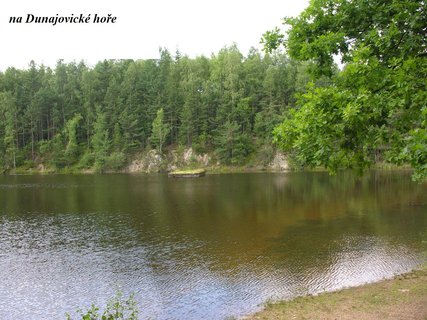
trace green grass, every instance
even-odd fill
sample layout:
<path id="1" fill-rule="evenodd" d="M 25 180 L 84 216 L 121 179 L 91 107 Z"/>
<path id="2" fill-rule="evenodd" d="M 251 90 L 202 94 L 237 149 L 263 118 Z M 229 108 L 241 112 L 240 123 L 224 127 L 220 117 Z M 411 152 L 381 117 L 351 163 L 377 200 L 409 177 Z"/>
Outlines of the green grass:
<path id="1" fill-rule="evenodd" d="M 392 279 L 364 285 L 359 287 L 349 288 L 334 292 L 320 294 L 316 296 L 311 296 L 299 297 L 289 301 L 275 302 L 268 302 L 265 306 L 264 310 L 248 318 L 251 319 L 358 319 L 362 318 L 367 320 L 380 318 L 383 320 L 394 319 L 397 313 L 399 319 L 405 318 L 405 315 L 414 315 L 417 317 L 412 319 L 427 319 L 427 264 L 423 264 L 419 269 L 406 274 L 400 275 Z"/>

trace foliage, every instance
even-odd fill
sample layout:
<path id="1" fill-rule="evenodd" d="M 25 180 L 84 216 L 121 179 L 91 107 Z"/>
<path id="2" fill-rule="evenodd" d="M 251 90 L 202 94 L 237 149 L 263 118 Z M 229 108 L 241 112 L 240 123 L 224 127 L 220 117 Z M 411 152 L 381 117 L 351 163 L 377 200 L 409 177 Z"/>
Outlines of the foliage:
<path id="1" fill-rule="evenodd" d="M 100 107 L 98 105 L 96 112 L 97 116 L 94 124 L 94 128 L 93 132 L 94 132 L 92 139 L 92 143 L 95 161 L 94 166 L 96 170 L 102 172 L 106 166 L 107 156 L 110 146 L 110 141 L 108 135 L 106 117 L 105 113 L 102 112 Z"/>
<path id="2" fill-rule="evenodd" d="M 170 127 L 164 122 L 164 113 L 163 108 L 160 108 L 157 112 L 156 118 L 154 120 L 152 124 L 152 127 L 151 142 L 155 144 L 158 148 L 159 153 L 161 154 L 162 152 L 162 146 L 163 146 L 170 131 Z"/>
<path id="3" fill-rule="evenodd" d="M 107 157 L 105 167 L 112 170 L 119 170 L 123 168 L 126 163 L 126 157 L 124 153 L 122 152 L 113 152 L 112 154 Z"/>
<path id="4" fill-rule="evenodd" d="M 78 168 L 83 169 L 88 169 L 94 166 L 95 161 L 95 157 L 94 153 L 90 150 L 86 150 L 86 151 L 81 157 L 78 164 Z"/>
<path id="5" fill-rule="evenodd" d="M 79 314 L 78 318 L 82 320 L 138 320 L 138 312 L 137 303 L 132 294 L 126 300 L 121 292 L 117 292 L 115 297 L 108 301 L 107 305 L 103 311 L 99 307 L 92 304 L 91 307 L 86 310 L 78 309 L 77 312 Z M 76 319 L 66 312 L 66 319 L 71 320 Z"/>
<path id="6" fill-rule="evenodd" d="M 251 151 L 251 143 L 247 134 L 241 132 L 241 129 L 238 124 L 234 120 L 233 122 L 227 121 L 224 125 L 220 127 L 220 131 L 217 137 L 216 143 L 217 147 L 216 151 L 220 158 L 224 163 L 233 165 L 240 164 L 244 161 Z"/>
<path id="7" fill-rule="evenodd" d="M 67 159 L 65 158 L 64 151 L 64 141 L 63 136 L 60 132 L 55 135 L 51 141 L 52 147 L 52 155 L 51 162 L 57 169 L 64 168 L 67 164 Z"/>
<path id="8" fill-rule="evenodd" d="M 65 151 L 65 156 L 69 164 L 71 164 L 75 162 L 78 156 L 78 150 L 77 135 L 76 131 L 79 123 L 82 119 L 82 116 L 79 114 L 77 114 L 65 124 L 65 134 L 68 140 Z"/>
<path id="9" fill-rule="evenodd" d="M 81 168 L 94 169 L 99 172 L 108 169 L 121 167 L 128 159 L 153 145 L 162 153 L 167 146 L 184 145 L 200 152 L 218 151 L 222 162 L 237 164 L 248 160 L 258 141 L 268 144 L 272 143 L 271 129 L 280 122 L 283 114 L 295 106 L 295 92 L 305 92 L 305 85 L 311 78 L 305 65 L 290 59 L 283 53 L 263 54 L 252 48 L 245 57 L 235 45 L 225 47 L 210 57 L 190 58 L 184 55 L 173 56 L 165 49 L 160 49 L 160 59 L 136 60 L 106 60 L 98 62 L 93 68 L 82 63 L 65 63 L 61 59 L 53 69 L 30 62 L 28 69 L 16 69 L 12 67 L 0 73 L 0 171 L 10 171 L 30 160 L 35 164 L 43 163 L 54 169 Z"/>
<path id="10" fill-rule="evenodd" d="M 393 164 L 410 164 L 415 170 L 413 178 L 419 180 L 427 177 L 426 135 L 427 79 L 427 47 L 425 23 L 427 13 L 425 2 L 412 0 L 372 1 L 317 0 L 311 1 L 309 6 L 298 18 L 286 18 L 284 22 L 291 27 L 286 36 L 276 41 L 268 41 L 272 37 L 271 32 L 264 37 L 269 51 L 284 43 L 291 57 L 312 62 L 314 67 L 312 71 L 315 77 L 328 76 L 330 81 L 321 86 L 309 86 L 307 92 L 299 96 L 296 109 L 275 129 L 276 140 L 284 150 L 293 151 L 302 166 L 324 166 L 332 171 L 342 168 L 355 168 L 362 170 L 374 162 L 379 154 Z M 346 65 L 340 73 L 334 72 L 334 58 L 337 54 Z"/>
<path id="11" fill-rule="evenodd" d="M 12 96 L 8 91 L 4 93 L 0 93 L 0 113 L 3 113 L 4 121 L 4 130 L 2 142 L 3 148 L 5 152 L 2 156 L 2 163 L 5 170 L 12 168 L 16 171 L 16 152 L 17 150 L 15 138 L 16 136 L 16 105 L 14 100 Z"/>

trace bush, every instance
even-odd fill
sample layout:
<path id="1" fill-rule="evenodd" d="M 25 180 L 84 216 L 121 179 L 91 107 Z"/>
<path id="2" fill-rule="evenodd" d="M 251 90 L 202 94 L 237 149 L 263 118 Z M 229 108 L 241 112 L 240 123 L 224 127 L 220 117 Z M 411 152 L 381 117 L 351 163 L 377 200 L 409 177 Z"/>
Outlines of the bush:
<path id="1" fill-rule="evenodd" d="M 45 140 L 41 140 L 38 144 L 39 155 L 43 158 L 47 156 L 51 151 L 52 147 L 50 141 Z"/>
<path id="2" fill-rule="evenodd" d="M 118 170 L 122 168 L 126 163 L 126 157 L 124 153 L 122 152 L 114 152 L 106 159 L 106 162 L 105 166 L 110 169 L 114 170 Z"/>
<path id="3" fill-rule="evenodd" d="M 273 161 L 275 154 L 275 150 L 273 146 L 267 142 L 265 141 L 261 141 L 260 144 L 257 149 L 258 149 L 256 156 L 257 156 L 256 161 L 260 164 L 264 166 L 268 165 L 269 164 Z"/>
<path id="4" fill-rule="evenodd" d="M 88 151 L 86 151 L 79 161 L 78 168 L 82 169 L 85 168 L 90 168 L 94 165 L 95 159 L 94 155 L 92 152 Z"/>
<path id="5" fill-rule="evenodd" d="M 107 305 L 103 311 L 98 307 L 92 304 L 90 308 L 85 311 L 79 308 L 76 312 L 78 318 L 74 318 L 68 313 L 66 313 L 66 319 L 69 320 L 79 319 L 84 320 L 138 320 L 138 312 L 137 303 L 132 293 L 127 299 L 124 299 L 123 295 L 120 291 L 117 292 L 115 297 L 108 301 Z"/>

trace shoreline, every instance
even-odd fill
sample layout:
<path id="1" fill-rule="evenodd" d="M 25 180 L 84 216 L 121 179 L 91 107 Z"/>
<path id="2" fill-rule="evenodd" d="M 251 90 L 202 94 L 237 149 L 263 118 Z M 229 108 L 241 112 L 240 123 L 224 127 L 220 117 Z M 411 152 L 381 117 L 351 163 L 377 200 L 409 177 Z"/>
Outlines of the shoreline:
<path id="1" fill-rule="evenodd" d="M 297 297 L 291 300 L 272 302 L 266 302 L 262 310 L 240 318 L 247 320 L 254 320 L 309 319 L 317 319 L 332 320 L 339 319 L 346 320 L 356 319 L 373 320 L 377 319 L 388 320 L 408 319 L 417 320 L 427 320 L 427 262 L 425 264 L 407 273 L 397 275 L 390 279 L 381 280 L 377 282 L 364 284 L 360 286 L 341 289 L 337 291 L 321 293 L 317 295 Z"/>
<path id="2" fill-rule="evenodd" d="M 59 168 L 50 163 L 48 159 L 39 158 L 35 161 L 20 165 L 15 168 L 3 169 L 0 168 L 0 174 L 5 175 L 22 175 L 79 174 L 142 174 L 157 173 L 166 174 L 173 171 L 202 169 L 206 170 L 206 174 L 237 173 L 270 172 L 328 172 L 327 168 L 319 167 L 299 167 L 293 164 L 286 155 L 279 151 L 275 151 L 273 155 L 267 160 L 260 159 L 259 155 L 255 154 L 245 162 L 238 164 L 229 164 L 220 162 L 213 153 L 197 154 L 191 147 L 186 149 L 172 149 L 160 155 L 156 150 L 150 150 L 128 155 L 126 161 L 119 166 L 105 166 L 102 168 L 98 168 L 94 165 L 83 164 L 79 163 Z M 407 166 L 398 166 L 382 162 L 375 162 L 370 168 L 366 168 L 366 172 L 370 170 L 376 170 L 387 171 L 398 170 L 413 171 Z M 338 170 L 339 171 L 348 171 L 348 169 Z"/>
<path id="3" fill-rule="evenodd" d="M 182 167 L 172 170 L 160 170 L 156 171 L 138 170 L 133 171 L 133 170 L 122 169 L 118 170 L 105 170 L 101 172 L 97 171 L 94 169 L 81 169 L 70 167 L 58 169 L 44 167 L 43 169 L 18 167 L 15 171 L 11 170 L 7 172 L 0 172 L 0 175 L 8 176 L 23 175 L 64 175 L 68 174 L 75 175 L 111 174 L 167 174 L 173 171 L 202 170 L 202 169 L 206 171 L 206 175 L 217 174 L 242 173 L 276 173 L 299 172 L 328 172 L 328 170 L 324 168 L 301 168 L 303 169 L 293 168 L 281 169 L 269 167 L 255 166 L 236 166 L 219 165 L 215 166 L 204 166 L 196 167 L 188 166 Z M 396 166 L 388 166 L 377 165 L 367 169 L 365 172 L 373 171 L 371 170 L 388 172 L 389 171 L 407 171 L 411 173 L 412 169 L 405 166 L 398 167 Z M 349 169 L 344 169 L 341 171 L 349 171 Z"/>
<path id="4" fill-rule="evenodd" d="M 0 175 L 10 176 L 19 175 L 52 175 L 75 174 L 79 175 L 82 174 L 84 175 L 101 174 L 167 174 L 174 171 L 184 171 L 205 170 L 207 175 L 211 174 L 242 173 L 253 173 L 272 172 L 276 173 L 305 171 L 303 170 L 288 169 L 284 170 L 265 167 L 239 166 L 231 166 L 223 165 L 225 166 L 217 165 L 219 166 L 182 167 L 172 170 L 168 170 L 164 169 L 156 171 L 136 170 L 135 171 L 126 169 L 118 170 L 106 170 L 99 172 L 94 169 L 61 168 L 63 169 L 45 168 L 42 170 L 35 168 L 17 168 L 15 172 L 12 171 L 0 173 Z M 314 170 L 304 170 L 307 171 L 325 171 L 327 170 L 316 169 Z"/>

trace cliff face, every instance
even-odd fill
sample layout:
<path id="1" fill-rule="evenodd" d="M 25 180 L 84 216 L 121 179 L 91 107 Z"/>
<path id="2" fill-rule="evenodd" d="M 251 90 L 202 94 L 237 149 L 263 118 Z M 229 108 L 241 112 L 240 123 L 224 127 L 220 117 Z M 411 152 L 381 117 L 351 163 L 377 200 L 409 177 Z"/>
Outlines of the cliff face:
<path id="1" fill-rule="evenodd" d="M 196 154 L 191 147 L 180 152 L 176 150 L 173 150 L 164 155 L 159 154 L 156 150 L 151 150 L 136 157 L 123 171 L 131 173 L 143 172 L 147 173 L 171 171 L 185 167 L 207 167 L 212 165 L 212 157 L 206 153 L 204 154 Z"/>
<path id="2" fill-rule="evenodd" d="M 219 161 L 215 160 L 215 156 L 207 153 L 201 154 L 196 153 L 191 147 L 183 150 L 174 150 L 170 151 L 165 154 L 159 154 L 156 149 L 140 154 L 133 159 L 130 164 L 125 167 L 123 171 L 129 173 L 144 173 L 167 172 L 183 168 L 202 168 L 219 169 L 225 166 Z M 261 170 L 280 171 L 285 171 L 290 169 L 286 156 L 280 152 L 276 152 L 271 162 L 267 163 L 254 163 L 242 166 L 242 168 L 248 168 Z"/>
<path id="3" fill-rule="evenodd" d="M 283 153 L 277 151 L 273 159 L 269 165 L 267 166 L 271 169 L 275 171 L 283 171 L 290 170 L 290 167 L 286 157 Z"/>

